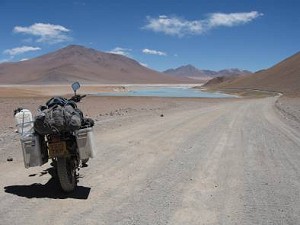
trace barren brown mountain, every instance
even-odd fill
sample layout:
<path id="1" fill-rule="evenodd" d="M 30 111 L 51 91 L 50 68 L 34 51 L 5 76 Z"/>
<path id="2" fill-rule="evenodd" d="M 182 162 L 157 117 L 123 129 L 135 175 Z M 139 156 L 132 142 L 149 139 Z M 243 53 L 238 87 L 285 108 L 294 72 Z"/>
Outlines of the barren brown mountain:
<path id="1" fill-rule="evenodd" d="M 266 70 L 261 71 L 249 76 L 245 77 L 241 77 L 231 82 L 226 82 L 217 86 L 225 88 L 245 88 L 258 89 L 272 91 L 277 91 L 290 94 L 296 93 L 300 93 L 300 51 L 298 53 L 286 59 L 270 68 Z"/>
<path id="2" fill-rule="evenodd" d="M 216 77 L 212 79 L 211 79 L 204 84 L 204 87 L 215 87 L 219 85 L 224 85 L 222 86 L 226 85 L 231 82 L 232 82 L 239 78 L 237 77 L 233 77 L 219 76 L 221 77 Z"/>
<path id="3" fill-rule="evenodd" d="M 175 69 L 169 69 L 165 71 L 164 72 L 164 73 L 177 77 L 194 79 L 200 81 L 204 81 L 204 82 L 212 79 L 216 77 L 223 77 L 221 76 L 228 77 L 232 77 L 245 76 L 253 73 L 251 72 L 246 70 L 242 70 L 235 68 L 219 70 L 220 71 L 198 69 L 194 66 L 189 64 L 190 65 L 181 66 Z"/>
<path id="4" fill-rule="evenodd" d="M 188 79 L 182 79 L 174 78 L 162 73 L 150 69 L 143 66 L 136 61 L 127 57 L 120 55 L 102 52 L 76 45 L 72 45 L 62 49 L 30 60 L 13 63 L 4 63 L 0 64 L 0 84 L 56 84 L 69 83 L 75 80 L 81 81 L 83 83 L 100 83 L 104 84 L 123 83 L 169 83 L 188 82 Z"/>

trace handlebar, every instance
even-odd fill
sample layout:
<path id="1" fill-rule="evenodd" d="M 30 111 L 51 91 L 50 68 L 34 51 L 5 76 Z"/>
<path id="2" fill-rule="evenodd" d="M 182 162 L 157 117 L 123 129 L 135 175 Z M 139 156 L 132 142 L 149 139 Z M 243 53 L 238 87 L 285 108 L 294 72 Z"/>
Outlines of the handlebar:
<path id="1" fill-rule="evenodd" d="M 83 98 L 87 96 L 85 95 L 76 95 L 72 96 L 69 100 L 76 102 L 80 102 L 82 98 L 83 100 Z"/>

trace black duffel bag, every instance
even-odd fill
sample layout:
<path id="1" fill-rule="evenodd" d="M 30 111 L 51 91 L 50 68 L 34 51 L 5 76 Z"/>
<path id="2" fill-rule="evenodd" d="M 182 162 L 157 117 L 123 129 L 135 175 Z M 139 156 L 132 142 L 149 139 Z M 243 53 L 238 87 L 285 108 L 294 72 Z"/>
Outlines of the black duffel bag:
<path id="1" fill-rule="evenodd" d="M 83 119 L 83 115 L 81 111 L 77 108 L 74 108 L 70 105 L 55 105 L 52 107 L 44 110 L 35 117 L 34 128 L 36 132 L 42 135 L 57 133 L 64 132 L 72 132 L 76 130 L 80 129 Z"/>

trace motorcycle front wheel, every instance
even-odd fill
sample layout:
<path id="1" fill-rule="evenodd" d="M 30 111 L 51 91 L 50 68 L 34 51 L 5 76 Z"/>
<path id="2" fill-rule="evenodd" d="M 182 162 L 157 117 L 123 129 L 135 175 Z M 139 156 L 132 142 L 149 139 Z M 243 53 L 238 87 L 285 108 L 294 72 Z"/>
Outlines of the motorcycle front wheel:
<path id="1" fill-rule="evenodd" d="M 77 184 L 76 177 L 76 169 L 75 164 L 72 159 L 68 158 L 60 157 L 58 158 L 57 159 L 57 172 L 59 180 L 61 187 L 64 192 L 73 192 Z"/>

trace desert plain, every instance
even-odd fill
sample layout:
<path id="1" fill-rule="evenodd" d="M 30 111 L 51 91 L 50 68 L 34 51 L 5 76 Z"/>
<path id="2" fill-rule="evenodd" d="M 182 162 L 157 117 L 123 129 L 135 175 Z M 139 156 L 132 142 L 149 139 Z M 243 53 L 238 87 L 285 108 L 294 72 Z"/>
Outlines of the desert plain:
<path id="1" fill-rule="evenodd" d="M 41 87 L 6 86 L 1 88 L 0 106 L 1 110 L 0 139 L 0 199 L 0 224 L 300 224 L 300 102 L 298 96 L 251 96 L 229 99 L 136 97 L 105 97 L 87 96 L 79 105 L 85 115 L 94 119 L 96 123 L 94 129 L 96 148 L 96 156 L 88 162 L 88 167 L 80 170 L 78 188 L 71 194 L 63 194 L 52 175 L 50 163 L 40 167 L 24 169 L 20 143 L 13 116 L 13 110 L 18 107 L 28 108 L 35 114 L 37 107 L 45 102 L 52 95 L 71 94 L 70 88 L 61 86 Z M 85 94 L 111 90 L 123 87 L 101 86 L 82 87 L 81 92 Z"/>

